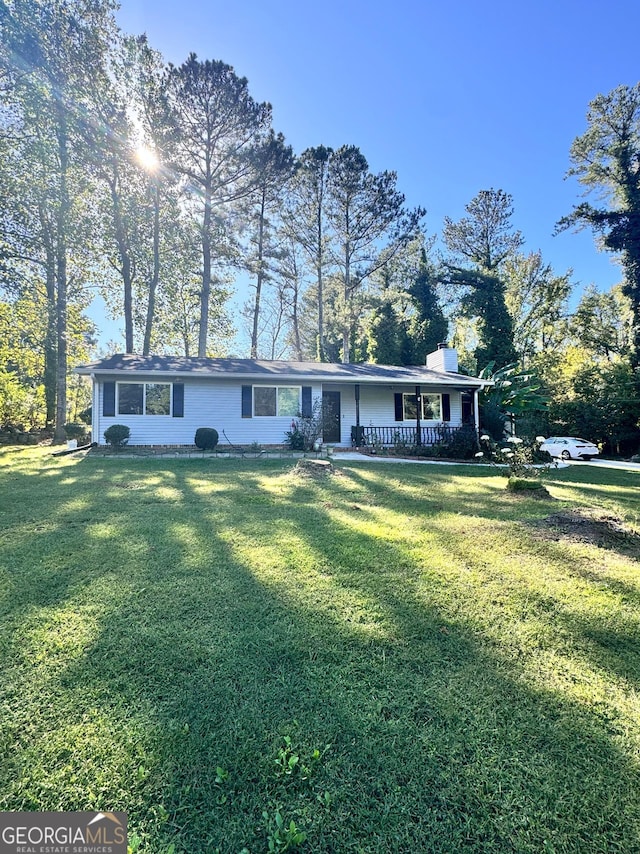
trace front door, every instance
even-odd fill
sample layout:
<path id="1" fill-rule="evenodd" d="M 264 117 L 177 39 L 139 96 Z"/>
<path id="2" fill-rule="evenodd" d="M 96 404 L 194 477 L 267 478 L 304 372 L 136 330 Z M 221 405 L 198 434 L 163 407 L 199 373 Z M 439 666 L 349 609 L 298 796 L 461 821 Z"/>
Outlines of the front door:
<path id="1" fill-rule="evenodd" d="M 322 401 L 323 403 L 323 439 L 324 443 L 340 443 L 341 439 L 341 421 L 340 392 L 336 391 L 323 391 Z"/>
<path id="2" fill-rule="evenodd" d="M 474 406 L 473 393 L 467 392 L 462 392 L 461 397 L 462 419 L 462 424 L 474 424 L 475 419 L 474 414 Z"/>

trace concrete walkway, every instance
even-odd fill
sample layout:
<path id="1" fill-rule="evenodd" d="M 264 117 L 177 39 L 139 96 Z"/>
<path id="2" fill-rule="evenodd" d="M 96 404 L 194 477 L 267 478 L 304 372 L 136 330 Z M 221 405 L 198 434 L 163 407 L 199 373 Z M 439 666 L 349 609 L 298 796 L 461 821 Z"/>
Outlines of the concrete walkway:
<path id="1" fill-rule="evenodd" d="M 334 462 L 349 461 L 383 463 L 438 465 L 465 466 L 480 466 L 487 467 L 487 463 L 460 462 L 432 459 L 427 460 L 423 459 L 404 458 L 389 456 L 381 456 L 371 455 L 350 451 L 336 451 L 332 457 L 328 457 Z"/>
<path id="2" fill-rule="evenodd" d="M 351 451 L 336 451 L 333 457 L 334 462 L 345 461 L 352 461 L 382 463 L 389 463 L 464 466 L 480 466 L 486 468 L 488 463 L 461 462 L 447 461 L 435 459 L 430 460 L 369 455 Z M 599 459 L 600 460 L 580 461 L 575 460 L 565 461 L 556 460 L 555 468 L 565 468 L 571 465 L 619 469 L 640 472 L 640 463 Z"/>
<path id="3" fill-rule="evenodd" d="M 619 461 L 600 459 L 593 459 L 589 461 L 571 461 L 567 464 L 583 466 L 586 465 L 598 468 L 608 468 L 621 469 L 631 471 L 640 472 L 640 463 L 636 463 L 625 461 Z"/>

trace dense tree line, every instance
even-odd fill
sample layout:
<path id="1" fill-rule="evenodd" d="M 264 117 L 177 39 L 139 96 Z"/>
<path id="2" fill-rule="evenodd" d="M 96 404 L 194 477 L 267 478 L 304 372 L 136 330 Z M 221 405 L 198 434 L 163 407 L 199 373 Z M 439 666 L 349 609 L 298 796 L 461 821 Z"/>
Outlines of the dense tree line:
<path id="1" fill-rule="evenodd" d="M 591 226 L 622 262 L 624 281 L 609 294 L 587 287 L 575 310 L 571 271 L 554 272 L 539 253 L 522 254 L 524 239 L 513 223 L 513 201 L 503 189 L 480 190 L 458 222 L 446 217 L 439 253 L 424 231 L 424 209 L 407 209 L 395 171 L 372 172 L 361 149 L 349 143 L 334 150 L 320 145 L 296 154 L 272 125 L 271 105 L 253 99 L 247 81 L 223 62 L 189 56 L 181 66 L 167 65 L 145 38 L 125 35 L 116 28 L 111 0 L 0 0 L 0 420 L 51 425 L 59 440 L 78 400 L 69 398 L 69 369 L 92 353 L 95 331 L 83 313 L 97 292 L 124 323 L 125 352 L 224 355 L 235 332 L 228 303 L 238 282 L 251 293 L 241 319 L 250 357 L 419 364 L 443 340 L 457 345 L 466 371 L 500 371 L 511 365 L 533 377 L 551 405 L 527 416 L 534 426 L 580 432 L 621 447 L 637 441 L 640 349 L 640 89 L 622 87 L 591 103 L 587 132 L 571 148 L 572 172 L 590 189 L 607 191 L 606 208 L 579 205 L 557 227 Z"/>

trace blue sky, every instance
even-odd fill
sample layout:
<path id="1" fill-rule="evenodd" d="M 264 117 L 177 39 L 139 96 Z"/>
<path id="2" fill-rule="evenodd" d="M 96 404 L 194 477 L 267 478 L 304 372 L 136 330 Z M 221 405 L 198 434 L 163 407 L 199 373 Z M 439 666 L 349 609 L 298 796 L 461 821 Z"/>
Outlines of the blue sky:
<path id="1" fill-rule="evenodd" d="M 273 104 L 274 124 L 298 153 L 310 146 L 357 144 L 375 172 L 393 168 L 409 205 L 426 207 L 428 234 L 440 233 L 444 216 L 460 219 L 465 205 L 480 189 L 500 188 L 514 196 L 514 224 L 525 235 L 525 251 L 539 250 L 559 274 L 573 267 L 575 281 L 607 289 L 621 278 L 609 255 L 597 251 L 591 233 L 552 235 L 555 222 L 580 200 L 581 188 L 575 179 L 563 179 L 569 166 L 569 148 L 574 138 L 585 130 L 588 101 L 620 84 L 633 85 L 640 79 L 637 35 L 640 28 L 640 3 L 616 0 L 607 5 L 591 0 L 538 0 L 534 3 L 458 0 L 446 2 L 327 0 L 321 4 L 288 0 L 226 0 L 123 0 L 117 16 L 121 28 L 129 34 L 147 33 L 150 44 L 177 65 L 193 50 L 201 59 L 222 59 L 248 80 L 253 97 Z"/>

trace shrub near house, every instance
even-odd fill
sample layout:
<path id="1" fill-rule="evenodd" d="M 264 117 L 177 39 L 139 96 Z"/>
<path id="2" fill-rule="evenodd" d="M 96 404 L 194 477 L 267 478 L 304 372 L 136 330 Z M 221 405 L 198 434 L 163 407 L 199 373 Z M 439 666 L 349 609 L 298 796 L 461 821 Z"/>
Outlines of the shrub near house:
<path id="1" fill-rule="evenodd" d="M 194 440 L 196 447 L 202 450 L 214 450 L 218 444 L 219 436 L 218 431 L 214 428 L 203 427 L 197 429 Z"/>
<path id="2" fill-rule="evenodd" d="M 130 437 L 130 429 L 127 425 L 114 424 L 105 430 L 104 437 L 106 442 L 115 449 L 123 447 L 127 444 Z"/>

